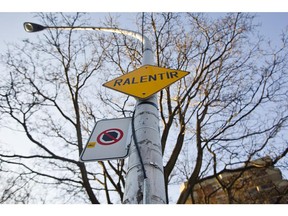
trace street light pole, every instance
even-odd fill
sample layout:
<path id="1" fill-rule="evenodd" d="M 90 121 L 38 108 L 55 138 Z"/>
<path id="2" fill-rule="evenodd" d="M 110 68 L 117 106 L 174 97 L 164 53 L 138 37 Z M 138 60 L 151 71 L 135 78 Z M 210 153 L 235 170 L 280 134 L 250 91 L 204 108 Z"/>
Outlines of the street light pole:
<path id="1" fill-rule="evenodd" d="M 163 160 L 160 135 L 159 124 L 158 99 L 156 93 L 150 97 L 142 100 L 136 98 L 137 101 L 135 107 L 132 120 L 132 126 L 133 140 L 130 148 L 129 155 L 128 168 L 126 178 L 124 197 L 123 204 L 166 204 L 166 199 L 163 164 Z M 25 22 L 24 25 L 24 29 L 28 32 L 35 32 L 47 29 L 80 30 L 91 30 L 111 32 L 125 35 L 133 37 L 139 40 L 143 43 L 144 50 L 143 54 L 142 65 L 154 65 L 154 57 L 151 44 L 148 38 L 140 33 L 128 30 L 122 29 L 102 27 L 91 27 L 47 26 L 43 26 L 38 24 Z"/>
<path id="2" fill-rule="evenodd" d="M 144 100 L 138 99 L 136 105 L 132 121 L 135 123 L 135 128 L 133 128 L 137 140 L 133 139 L 133 145 L 130 146 L 129 160 L 125 186 L 125 190 L 123 203 L 128 203 L 135 204 L 139 203 L 148 204 L 165 204 L 166 200 L 164 176 L 162 151 L 159 127 L 158 99 L 156 93 L 149 98 Z M 144 45 L 144 51 L 143 55 L 142 66 L 147 65 L 154 65 L 154 61 L 152 47 L 148 38 L 144 37 L 143 43 Z"/>

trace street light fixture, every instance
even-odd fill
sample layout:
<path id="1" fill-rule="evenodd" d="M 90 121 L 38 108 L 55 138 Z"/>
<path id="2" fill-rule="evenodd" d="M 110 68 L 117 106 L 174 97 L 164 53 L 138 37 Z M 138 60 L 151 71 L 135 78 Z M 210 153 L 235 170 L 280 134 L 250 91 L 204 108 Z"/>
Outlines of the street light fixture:
<path id="1" fill-rule="evenodd" d="M 145 204 L 165 204 L 166 200 L 165 185 L 164 178 L 163 161 L 161 143 L 159 128 L 159 119 L 157 95 L 155 94 L 150 97 L 142 100 L 136 98 L 137 101 L 133 115 L 132 124 L 132 128 L 134 128 L 135 134 L 141 146 L 138 147 L 136 139 L 135 138 L 130 148 L 129 159 L 123 203 L 134 204 L 142 203 Z M 125 35 L 133 37 L 139 40 L 143 45 L 144 50 L 143 53 L 142 65 L 154 65 L 154 55 L 152 49 L 151 43 L 147 37 L 137 32 L 123 29 L 102 27 L 93 27 L 77 26 L 73 27 L 69 26 L 43 26 L 35 23 L 25 22 L 24 25 L 24 30 L 30 33 L 41 31 L 45 29 L 81 30 L 90 30 L 111 32 Z"/>
<path id="2" fill-rule="evenodd" d="M 37 24 L 29 22 L 25 22 L 24 25 L 23 23 L 25 31 L 30 33 L 35 32 L 41 31 L 47 28 L 47 27 Z"/>

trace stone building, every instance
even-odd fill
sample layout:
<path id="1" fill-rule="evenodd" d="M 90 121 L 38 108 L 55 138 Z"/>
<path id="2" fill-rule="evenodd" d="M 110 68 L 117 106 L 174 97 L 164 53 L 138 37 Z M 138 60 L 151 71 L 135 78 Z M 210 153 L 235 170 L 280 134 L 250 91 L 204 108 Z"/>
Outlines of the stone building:
<path id="1" fill-rule="evenodd" d="M 250 163 L 245 170 L 233 172 L 226 172 L 222 173 L 216 177 L 207 179 L 195 185 L 193 192 L 193 198 L 190 196 L 186 203 L 189 204 L 193 203 L 198 204 L 226 204 L 230 203 L 235 204 L 270 204 L 279 203 L 281 204 L 288 203 L 288 181 L 283 179 L 282 176 L 281 171 L 272 165 L 272 161 L 270 157 L 266 157 L 255 161 L 250 162 Z"/>

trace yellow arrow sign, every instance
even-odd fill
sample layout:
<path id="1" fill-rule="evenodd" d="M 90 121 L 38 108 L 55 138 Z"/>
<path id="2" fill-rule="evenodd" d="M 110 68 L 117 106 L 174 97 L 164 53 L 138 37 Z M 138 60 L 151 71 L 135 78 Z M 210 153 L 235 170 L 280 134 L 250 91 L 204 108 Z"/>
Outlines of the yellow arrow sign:
<path id="1" fill-rule="evenodd" d="M 180 79 L 189 74 L 189 72 L 158 67 L 157 66 L 145 65 L 133 71 L 114 79 L 103 84 L 103 86 L 107 87 L 120 92 L 133 96 L 144 99 L 149 97 L 159 91 L 175 82 Z"/>

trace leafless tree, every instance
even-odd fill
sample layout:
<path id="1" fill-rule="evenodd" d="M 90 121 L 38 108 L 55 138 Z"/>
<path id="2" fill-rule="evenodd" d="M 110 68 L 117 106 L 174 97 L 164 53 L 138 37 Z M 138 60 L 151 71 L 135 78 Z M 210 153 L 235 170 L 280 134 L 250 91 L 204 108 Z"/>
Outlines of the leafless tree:
<path id="1" fill-rule="evenodd" d="M 155 50 L 157 66 L 192 72 L 187 77 L 160 92 L 159 97 L 159 104 L 161 120 L 161 138 L 164 161 L 165 180 L 167 187 L 167 198 L 169 194 L 169 184 L 186 182 L 186 186 L 178 198 L 178 203 L 185 203 L 197 183 L 208 176 L 216 176 L 224 170 L 237 168 L 255 158 L 270 155 L 275 165 L 287 166 L 287 140 L 285 136 L 287 129 L 287 60 L 287 34 L 283 34 L 280 46 L 274 47 L 256 34 L 257 28 L 254 24 L 253 14 L 233 13 L 213 18 L 207 14 L 191 13 L 144 13 L 136 17 L 137 30 L 150 38 Z M 55 30 L 39 34 L 38 40 L 24 39 L 21 44 L 12 46 L 1 58 L 8 71 L 1 81 L 0 104 L 1 116 L 18 125 L 35 147 L 30 155 L 0 152 L 1 164 L 22 168 L 28 188 L 31 184 L 44 185 L 56 191 L 52 202 L 70 202 L 113 203 L 122 201 L 125 184 L 125 160 L 121 160 L 84 164 L 79 162 L 78 158 L 96 121 L 104 118 L 130 116 L 134 105 L 133 98 L 103 88 L 100 84 L 113 78 L 131 71 L 141 65 L 142 53 L 141 43 L 123 35 Z M 87 14 L 50 14 L 44 13 L 37 15 L 44 25 L 62 25 L 77 26 L 90 25 Z M 103 25 L 118 27 L 114 19 L 109 16 Z"/>

